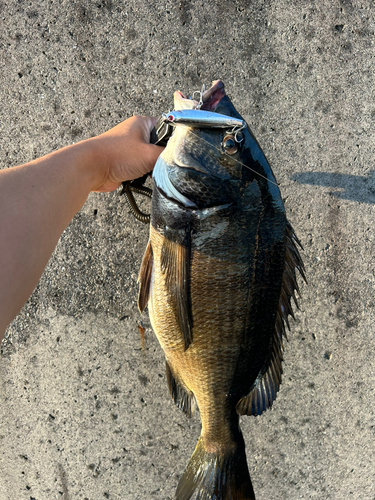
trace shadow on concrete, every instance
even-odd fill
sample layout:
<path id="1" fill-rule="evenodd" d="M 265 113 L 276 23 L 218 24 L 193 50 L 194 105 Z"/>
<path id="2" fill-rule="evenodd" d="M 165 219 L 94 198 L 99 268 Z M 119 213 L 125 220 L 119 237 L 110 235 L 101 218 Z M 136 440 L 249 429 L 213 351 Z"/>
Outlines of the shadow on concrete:
<path id="1" fill-rule="evenodd" d="M 298 173 L 291 176 L 291 178 L 299 183 L 320 186 L 329 187 L 333 189 L 331 193 L 334 198 L 349 200 L 371 204 L 375 204 L 375 171 L 371 171 L 367 176 L 334 173 L 316 172 L 312 172 Z"/>

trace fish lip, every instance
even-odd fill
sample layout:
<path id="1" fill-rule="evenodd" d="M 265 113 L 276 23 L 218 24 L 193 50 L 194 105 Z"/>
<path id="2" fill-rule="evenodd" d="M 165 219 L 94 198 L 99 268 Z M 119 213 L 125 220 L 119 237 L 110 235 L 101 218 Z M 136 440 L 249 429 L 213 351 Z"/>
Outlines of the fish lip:
<path id="1" fill-rule="evenodd" d="M 219 79 L 212 82 L 212 86 L 203 93 L 202 98 L 203 104 L 200 109 L 210 111 L 214 111 L 217 106 L 222 98 L 226 95 L 223 82 Z M 185 101 L 187 105 L 182 107 L 193 109 L 198 106 L 198 101 L 193 99 L 187 95 L 184 94 L 180 91 L 176 91 L 174 95 L 175 97 L 175 101 Z M 180 106 L 177 107 L 180 108 Z"/>
<path id="2" fill-rule="evenodd" d="M 212 82 L 212 84 L 210 88 L 204 92 L 203 97 L 202 95 L 203 104 L 201 108 L 203 110 L 214 111 L 220 101 L 226 94 L 223 82 L 219 79 Z"/>

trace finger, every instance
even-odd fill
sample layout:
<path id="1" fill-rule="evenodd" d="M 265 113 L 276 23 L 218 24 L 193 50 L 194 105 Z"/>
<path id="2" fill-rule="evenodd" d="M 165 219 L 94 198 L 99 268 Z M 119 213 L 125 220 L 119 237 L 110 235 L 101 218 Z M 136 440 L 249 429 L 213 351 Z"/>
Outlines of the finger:
<path id="1" fill-rule="evenodd" d="M 159 117 L 147 116 L 137 116 L 136 118 L 140 120 L 137 123 L 138 126 L 140 126 L 139 130 L 141 133 L 144 140 L 144 142 L 150 143 L 151 134 L 153 129 L 157 123 L 159 119 Z"/>
<path id="2" fill-rule="evenodd" d="M 147 155 L 145 159 L 148 166 L 150 166 L 150 170 L 152 170 L 158 158 L 165 148 L 157 145 L 149 144 L 147 147 Z"/>
<path id="3" fill-rule="evenodd" d="M 158 118 L 156 117 L 147 116 L 142 118 L 146 118 L 147 134 L 147 143 L 150 143 L 151 135 L 152 131 L 156 124 L 158 120 Z M 146 135 L 145 138 L 146 140 Z"/>
<path id="4" fill-rule="evenodd" d="M 150 117 L 152 122 L 152 127 L 156 127 L 155 126 L 159 118 L 157 117 L 152 117 L 154 116 Z"/>

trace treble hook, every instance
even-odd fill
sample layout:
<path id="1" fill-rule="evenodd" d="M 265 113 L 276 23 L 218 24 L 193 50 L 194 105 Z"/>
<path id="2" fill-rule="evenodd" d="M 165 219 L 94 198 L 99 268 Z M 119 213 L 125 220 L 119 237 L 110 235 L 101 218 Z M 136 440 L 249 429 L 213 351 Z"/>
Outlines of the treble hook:
<path id="1" fill-rule="evenodd" d="M 237 143 L 241 143 L 244 139 L 244 137 L 238 138 L 238 133 L 247 128 L 247 125 L 245 121 L 242 126 L 234 126 L 232 130 L 231 131 L 227 131 L 227 134 L 230 135 L 234 136 L 234 138 Z"/>
<path id="2" fill-rule="evenodd" d="M 197 92 L 199 95 L 199 101 L 196 107 L 194 108 L 199 110 L 203 104 L 203 95 L 205 91 L 205 84 L 203 84 L 202 87 L 201 91 L 194 91 L 192 96 L 194 100 L 194 96 Z"/>

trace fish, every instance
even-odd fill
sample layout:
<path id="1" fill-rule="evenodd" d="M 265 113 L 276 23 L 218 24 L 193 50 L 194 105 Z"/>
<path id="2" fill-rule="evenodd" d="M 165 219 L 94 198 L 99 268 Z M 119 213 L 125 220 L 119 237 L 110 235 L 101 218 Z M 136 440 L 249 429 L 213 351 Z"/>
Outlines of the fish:
<path id="1" fill-rule="evenodd" d="M 299 252 L 300 242 L 287 219 L 280 191 L 270 165 L 251 131 L 228 97 L 221 80 L 215 80 L 207 91 L 201 92 L 199 102 L 177 90 L 174 95 L 174 110 L 169 119 L 192 112 L 225 115 L 243 126 L 210 127 L 204 120 L 174 122 L 173 132 L 153 171 L 153 190 L 151 210 L 150 235 L 140 269 L 138 306 L 141 312 L 148 308 L 151 324 L 166 357 L 166 376 L 170 394 L 176 405 L 189 416 L 198 408 L 202 425 L 199 440 L 177 487 L 176 500 L 188 500 L 193 497 L 202 500 L 255 500 L 246 457 L 244 440 L 239 424 L 239 415 L 259 415 L 273 404 L 281 383 L 284 342 L 290 316 L 294 317 L 292 302 L 298 307 L 298 275 L 305 279 L 305 268 Z"/>

